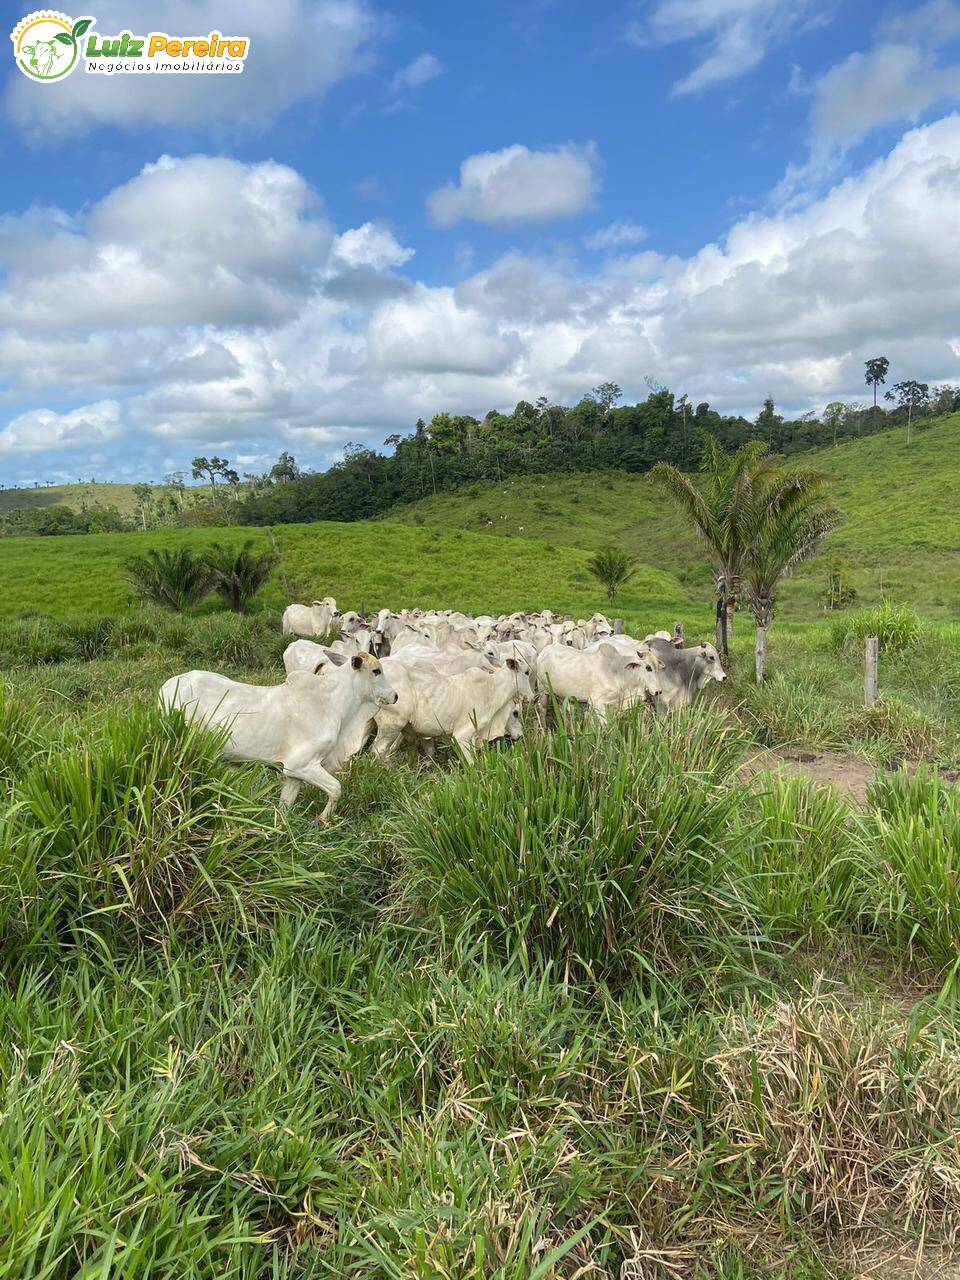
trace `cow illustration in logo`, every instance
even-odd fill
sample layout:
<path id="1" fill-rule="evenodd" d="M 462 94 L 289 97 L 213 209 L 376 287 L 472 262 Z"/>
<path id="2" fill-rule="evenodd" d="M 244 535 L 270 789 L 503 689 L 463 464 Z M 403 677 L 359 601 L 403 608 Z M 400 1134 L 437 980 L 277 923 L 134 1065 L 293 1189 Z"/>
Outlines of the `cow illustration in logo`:
<path id="1" fill-rule="evenodd" d="M 28 15 L 18 23 L 11 34 L 16 62 L 21 71 L 30 78 L 41 83 L 50 83 L 62 79 L 74 69 L 80 54 L 79 39 L 93 23 L 93 17 L 84 17 L 74 20 L 58 11 L 38 11 Z"/>

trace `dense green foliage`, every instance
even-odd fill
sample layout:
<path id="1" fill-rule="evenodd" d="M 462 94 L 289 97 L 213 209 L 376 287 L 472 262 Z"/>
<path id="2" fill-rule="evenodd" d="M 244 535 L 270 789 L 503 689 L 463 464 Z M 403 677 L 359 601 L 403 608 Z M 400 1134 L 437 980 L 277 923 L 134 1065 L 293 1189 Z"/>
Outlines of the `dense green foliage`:
<path id="1" fill-rule="evenodd" d="M 436 414 L 428 425 L 421 421 L 411 435 L 389 437 L 394 453 L 386 455 L 360 445 L 348 446 L 344 460 L 325 473 L 292 477 L 288 474 L 262 476 L 241 505 L 237 516 L 243 523 L 262 524 L 316 520 L 360 520 L 383 513 L 396 503 L 415 501 L 478 482 L 501 483 L 505 477 L 562 472 L 585 472 L 614 469 L 632 473 L 644 472 L 664 461 L 689 472 L 699 467 L 707 435 L 730 453 L 753 440 L 775 453 L 790 455 L 819 447 L 830 440 L 859 438 L 897 425 L 915 412 L 901 407 L 889 413 L 850 409 L 828 427 L 812 417 L 788 423 L 768 400 L 754 422 L 742 417 L 722 417 L 705 402 L 694 407 L 662 388 L 637 405 L 614 407 L 620 389 L 613 388 L 617 395 L 591 396 L 569 409 L 540 400 L 534 405 L 521 401 L 510 415 L 491 411 L 481 422 L 467 415 Z M 927 406 L 929 413 L 953 413 L 959 397 L 953 388 L 948 388 Z"/>

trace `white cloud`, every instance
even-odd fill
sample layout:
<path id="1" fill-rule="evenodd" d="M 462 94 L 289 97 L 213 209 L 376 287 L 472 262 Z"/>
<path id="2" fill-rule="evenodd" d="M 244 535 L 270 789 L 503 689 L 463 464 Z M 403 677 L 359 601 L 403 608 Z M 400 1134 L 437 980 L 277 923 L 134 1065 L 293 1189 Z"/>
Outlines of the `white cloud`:
<path id="1" fill-rule="evenodd" d="M 405 280 L 395 273 L 411 253 L 393 231 L 375 222 L 333 233 L 302 178 L 282 166 L 237 165 L 217 184 L 204 183 L 206 157 L 152 167 L 83 215 L 46 210 L 2 223 L 0 245 L 11 265 L 0 291 L 0 397 L 18 407 L 0 433 L 4 470 L 14 476 L 37 454 L 52 475 L 75 446 L 106 453 L 113 474 L 121 473 L 135 444 L 137 459 L 187 458 L 202 450 L 258 458 L 286 447 L 314 466 L 327 461 L 350 439 L 379 440 L 445 408 L 478 414 L 542 394 L 569 404 L 606 377 L 616 379 L 630 396 L 644 394 L 644 374 L 728 411 L 755 411 L 768 391 L 790 413 L 864 395 L 863 360 L 883 352 L 899 377 L 960 381 L 960 278 L 955 270 L 957 210 L 960 205 L 960 116 L 908 132 L 890 153 L 800 209 L 742 218 L 723 239 L 686 258 L 660 256 L 653 247 L 600 259 L 509 253 L 453 286 Z M 179 164 L 195 164 L 199 185 L 222 191 L 224 207 L 184 208 L 174 185 Z M 106 269 L 116 301 L 92 285 L 83 295 L 67 268 L 59 283 L 72 285 L 57 299 L 53 262 Z M 137 272 L 144 263 L 159 293 L 139 286 Z M 232 232 L 219 238 L 210 231 L 220 217 Z"/>
<path id="2" fill-rule="evenodd" d="M 30 456 L 64 449 L 89 448 L 99 446 L 118 438 L 123 432 L 120 416 L 120 407 L 116 402 L 107 400 L 83 406 L 63 414 L 42 408 L 27 411 L 12 419 L 0 432 L 0 454 Z"/>
<path id="3" fill-rule="evenodd" d="M 934 55 L 912 44 L 884 43 L 866 53 L 855 52 L 828 70 L 815 86 L 812 114 L 814 136 L 841 144 L 852 143 L 879 126 L 901 120 L 914 120 L 935 104 L 960 98 L 960 66 L 938 67 Z"/>
<path id="4" fill-rule="evenodd" d="M 437 226 L 448 227 L 467 219 L 493 226 L 513 226 L 528 222 L 542 222 L 579 216 L 589 206 L 599 185 L 598 159 L 592 142 L 583 147 L 571 143 L 550 149 L 534 150 L 518 144 L 493 152 L 483 152 L 468 157 L 461 163 L 459 182 L 442 187 L 429 197 L 427 205 L 431 220 Z"/>
<path id="5" fill-rule="evenodd" d="M 250 47 L 243 73 L 230 75 L 86 75 L 80 69 L 57 85 L 54 93 L 41 93 L 23 76 L 9 76 L 3 104 L 7 117 L 33 139 L 47 143 L 74 141 L 78 133 L 104 123 L 128 129 L 170 126 L 218 127 L 224 125 L 266 127 L 280 111 L 300 101 L 321 97 L 335 84 L 369 65 L 369 49 L 380 32 L 380 23 L 365 0 L 236 0 L 226 12 L 219 0 L 155 0 L 150 5 L 132 4 L 127 0 L 100 0 L 96 7 L 96 31 L 108 36 L 125 29 L 203 35 L 214 29 L 250 38 Z"/>
<path id="6" fill-rule="evenodd" d="M 444 69 L 439 59 L 431 53 L 425 52 L 419 55 L 408 64 L 396 72 L 390 83 L 390 90 L 393 95 L 398 96 L 416 89 L 440 76 Z"/>
<path id="7" fill-rule="evenodd" d="M 673 92 L 679 95 L 697 92 L 743 75 L 761 62 L 772 47 L 781 43 L 809 18 L 810 0 L 655 0 L 651 9 L 629 25 L 627 35 L 632 42 L 642 47 L 657 47 L 680 42 L 698 41 L 699 60 L 692 71 L 673 85 Z"/>
<path id="8" fill-rule="evenodd" d="M 645 228 L 628 220 L 618 220 L 584 237 L 584 243 L 588 249 L 605 250 L 624 247 L 642 242 L 648 236 Z"/>
<path id="9" fill-rule="evenodd" d="M 336 237 L 333 244 L 333 254 L 348 267 L 367 267 L 379 270 L 402 265 L 414 256 L 414 250 L 401 246 L 387 226 L 373 222 L 367 222 L 357 228 L 349 229 Z"/>

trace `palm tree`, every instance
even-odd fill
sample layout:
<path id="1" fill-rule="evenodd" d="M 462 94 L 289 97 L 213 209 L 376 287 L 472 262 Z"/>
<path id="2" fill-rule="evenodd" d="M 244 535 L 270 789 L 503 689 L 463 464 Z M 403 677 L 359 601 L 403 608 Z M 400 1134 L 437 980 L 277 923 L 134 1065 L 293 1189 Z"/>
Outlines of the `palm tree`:
<path id="1" fill-rule="evenodd" d="M 755 663 L 757 683 L 763 683 L 766 667 L 766 632 L 773 618 L 776 588 L 783 575 L 792 567 L 812 554 L 823 539 L 840 522 L 840 514 L 826 498 L 827 478 L 824 473 L 808 470 L 796 470 L 788 472 L 759 472 L 755 478 L 746 521 L 749 543 L 745 574 L 746 600 L 756 625 Z"/>
<path id="2" fill-rule="evenodd" d="M 750 441 L 732 455 L 727 455 L 713 437 L 705 436 L 701 467 L 703 481 L 699 486 L 672 464 L 661 462 L 653 468 L 652 475 L 667 491 L 690 520 L 710 553 L 717 579 L 718 603 L 718 647 L 728 657 L 728 639 L 733 630 L 733 611 L 741 595 L 750 543 L 749 516 L 752 489 L 759 476 L 770 470 L 773 461 L 765 457 L 766 445 L 763 441 Z"/>
<path id="3" fill-rule="evenodd" d="M 865 362 L 865 380 L 868 385 L 872 386 L 874 406 L 873 421 L 874 429 L 876 428 L 877 396 L 878 386 L 885 383 L 885 379 L 888 371 L 890 362 L 886 357 L 882 356 L 870 359 Z"/>
<path id="4" fill-rule="evenodd" d="M 150 549 L 145 555 L 130 557 L 124 565 L 128 582 L 140 599 L 180 612 L 200 602 L 210 592 L 212 585 L 210 570 L 203 556 L 194 556 L 186 547 L 169 550 Z"/>
<path id="5" fill-rule="evenodd" d="M 213 588 L 234 612 L 242 613 L 262 586 L 277 563 L 279 557 L 272 551 L 265 551 L 259 554 L 255 553 L 253 539 L 248 539 L 239 551 L 215 543 L 207 555 L 206 561 L 211 577 Z"/>
<path id="6" fill-rule="evenodd" d="M 615 547 L 608 547 L 600 550 L 588 561 L 587 567 L 590 573 L 599 580 L 606 590 L 609 601 L 613 601 L 619 589 L 627 583 L 634 576 L 636 569 L 635 557 Z"/>

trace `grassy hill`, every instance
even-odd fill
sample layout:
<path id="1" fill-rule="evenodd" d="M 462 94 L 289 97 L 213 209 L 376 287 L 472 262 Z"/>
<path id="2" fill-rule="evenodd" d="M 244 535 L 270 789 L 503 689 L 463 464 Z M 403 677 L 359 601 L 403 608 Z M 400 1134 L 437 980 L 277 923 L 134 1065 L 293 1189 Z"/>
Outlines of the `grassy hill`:
<path id="1" fill-rule="evenodd" d="M 39 508 L 63 506 L 78 512 L 96 507 L 115 508 L 125 515 L 132 515 L 137 508 L 133 484 L 109 483 L 80 483 L 36 488 L 6 489 L 0 491 L 0 514 L 19 508 Z"/>
<path id="2" fill-rule="evenodd" d="M 847 519 L 816 558 L 803 567 L 783 588 L 783 617 L 814 617 L 826 580 L 825 560 L 838 554 L 848 561 L 852 580 L 863 602 L 876 601 L 883 594 L 912 603 L 935 616 L 960 617 L 960 413 L 924 424 L 908 445 L 902 429 L 799 456 L 798 463 L 822 468 L 835 477 L 834 497 Z M 475 485 L 460 493 L 429 498 L 392 513 L 399 522 L 475 531 L 499 537 L 589 548 L 609 543 L 621 545 L 673 576 L 702 602 L 709 596 L 711 579 L 701 549 L 651 478 L 613 473 L 514 478 L 492 486 Z"/>
<path id="3" fill-rule="evenodd" d="M 607 602 L 586 568 L 589 551 L 521 538 L 494 546 L 483 534 L 458 530 L 434 530 L 384 521 L 348 524 L 281 525 L 273 532 L 283 562 L 262 595 L 262 608 L 279 611 L 288 601 L 333 594 L 343 607 L 416 605 L 499 612 L 526 607 L 550 607 L 584 617 Z M 217 541 L 238 545 L 249 537 L 266 548 L 271 535 L 268 530 L 204 529 L 37 539 L 0 539 L 0 570 L 5 586 L 0 598 L 0 616 L 10 617 L 33 611 L 60 616 L 73 613 L 120 612 L 136 607 L 124 579 L 123 561 L 150 548 L 187 544 L 199 550 Z M 644 566 L 618 599 L 615 610 L 633 626 L 664 626 L 681 617 L 695 626 L 709 627 L 709 609 L 692 605 L 689 593 L 672 574 Z"/>

